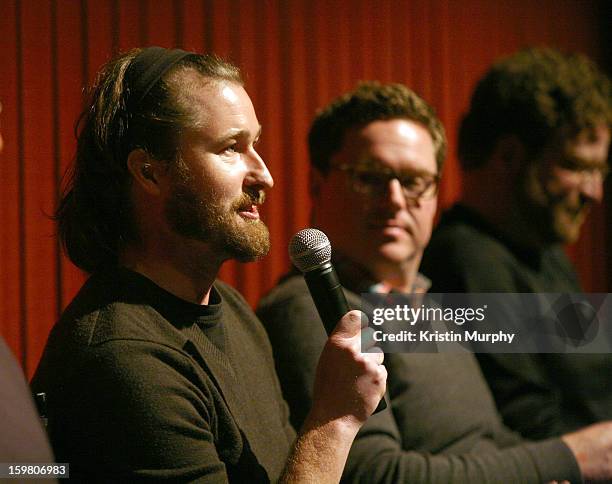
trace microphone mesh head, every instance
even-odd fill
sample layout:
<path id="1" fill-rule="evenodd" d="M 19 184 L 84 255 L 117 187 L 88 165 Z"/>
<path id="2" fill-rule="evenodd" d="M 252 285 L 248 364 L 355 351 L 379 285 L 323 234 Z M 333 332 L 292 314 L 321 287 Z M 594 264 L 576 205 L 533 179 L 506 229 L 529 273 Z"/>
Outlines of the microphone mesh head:
<path id="1" fill-rule="evenodd" d="M 307 272 L 331 261 L 331 245 L 327 236 L 322 231 L 311 228 L 306 228 L 295 234 L 291 240 L 288 249 L 290 258 L 294 265 L 302 272 Z"/>

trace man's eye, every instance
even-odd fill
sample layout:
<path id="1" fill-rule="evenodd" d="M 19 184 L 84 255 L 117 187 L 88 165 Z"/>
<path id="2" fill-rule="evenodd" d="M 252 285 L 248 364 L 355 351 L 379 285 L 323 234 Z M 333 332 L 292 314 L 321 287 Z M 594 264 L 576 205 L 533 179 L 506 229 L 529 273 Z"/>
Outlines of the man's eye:
<path id="1" fill-rule="evenodd" d="M 408 188 L 413 188 L 420 187 L 425 185 L 425 181 L 423 178 L 417 177 L 401 177 L 400 180 L 401 185 Z"/>
<path id="2" fill-rule="evenodd" d="M 226 147 L 221 150 L 220 154 L 224 154 L 231 155 L 236 153 L 237 151 L 237 145 L 235 144 L 233 144 Z"/>
<path id="3" fill-rule="evenodd" d="M 431 181 L 421 177 L 417 177 L 407 176 L 400 180 L 402 186 L 407 188 L 416 189 L 422 189 L 430 185 Z"/>

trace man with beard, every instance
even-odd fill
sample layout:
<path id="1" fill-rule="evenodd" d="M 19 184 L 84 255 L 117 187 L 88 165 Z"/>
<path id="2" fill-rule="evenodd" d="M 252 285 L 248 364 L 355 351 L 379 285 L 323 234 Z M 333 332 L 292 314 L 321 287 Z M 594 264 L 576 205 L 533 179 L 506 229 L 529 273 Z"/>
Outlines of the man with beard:
<path id="1" fill-rule="evenodd" d="M 312 407 L 297 439 L 289 423 L 265 332 L 246 303 L 235 290 L 215 279 L 222 263 L 231 257 L 247 262 L 268 253 L 269 233 L 259 218 L 258 207 L 274 181 L 254 147 L 262 131 L 237 68 L 215 57 L 150 46 L 118 56 L 103 68 L 81 121 L 75 166 L 57 213 L 60 236 L 72 262 L 92 274 L 53 329 L 32 384 L 36 391 L 47 393 L 49 432 L 58 460 L 70 463 L 70 477 L 85 481 L 258 482 L 337 482 L 352 440 L 383 394 L 386 375 L 381 353 L 360 354 L 360 313 L 352 312 L 342 318 L 323 351 Z"/>
<path id="2" fill-rule="evenodd" d="M 444 128 L 429 105 L 403 85 L 368 82 L 334 100 L 317 114 L 309 134 L 313 223 L 329 236 L 333 249 L 334 264 L 351 306 L 360 307 L 359 293 L 424 293 L 430 283 L 417 271 L 422 254 L 430 238 L 437 201 L 437 189 L 446 150 Z M 346 482 L 389 483 L 473 482 L 536 483 L 612 477 L 612 423 L 603 423 L 563 437 L 529 443 L 503 425 L 490 392 L 472 353 L 419 354 L 391 353 L 384 358 L 388 373 L 389 408 L 371 417 L 358 434 L 351 450 L 343 477 Z M 310 406 L 316 363 L 327 338 L 302 276 L 291 272 L 261 302 L 257 311 L 268 331 L 283 392 L 290 406 L 292 423 L 298 427 L 305 419 Z"/>
<path id="3" fill-rule="evenodd" d="M 479 82 L 473 95 L 469 111 L 462 121 L 459 133 L 459 157 L 465 172 L 464 199 L 444 214 L 424 255 L 422 271 L 433 280 L 432 292 L 580 293 L 581 289 L 575 272 L 560 245 L 575 242 L 589 209 L 603 198 L 603 180 L 607 176 L 612 108 L 610 81 L 584 56 L 567 56 L 551 49 L 528 49 L 497 62 Z M 563 433 L 591 423 L 612 418 L 612 357 L 608 354 L 573 355 L 561 354 L 506 355 L 481 353 L 479 360 L 506 423 L 529 438 L 543 438 Z M 514 318 L 510 309 L 503 320 Z"/>

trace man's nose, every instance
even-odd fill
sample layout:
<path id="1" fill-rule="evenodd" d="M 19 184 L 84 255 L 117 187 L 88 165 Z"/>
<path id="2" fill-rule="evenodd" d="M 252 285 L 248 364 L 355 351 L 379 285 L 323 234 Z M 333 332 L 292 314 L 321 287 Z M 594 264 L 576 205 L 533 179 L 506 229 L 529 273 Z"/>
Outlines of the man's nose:
<path id="1" fill-rule="evenodd" d="M 600 203 L 603 198 L 603 177 L 601 173 L 597 171 L 582 173 L 582 178 L 580 184 L 580 191 L 582 196 L 590 201 Z"/>
<path id="2" fill-rule="evenodd" d="M 249 185 L 258 187 L 265 190 L 273 187 L 274 183 L 272 176 L 267 167 L 267 165 L 255 149 L 251 149 L 247 154 L 248 160 L 247 162 L 248 172 L 244 182 Z"/>
<path id="3" fill-rule="evenodd" d="M 406 204 L 406 199 L 403 188 L 400 182 L 397 178 L 391 178 L 388 183 L 386 198 L 389 205 L 397 209 L 405 208 Z"/>

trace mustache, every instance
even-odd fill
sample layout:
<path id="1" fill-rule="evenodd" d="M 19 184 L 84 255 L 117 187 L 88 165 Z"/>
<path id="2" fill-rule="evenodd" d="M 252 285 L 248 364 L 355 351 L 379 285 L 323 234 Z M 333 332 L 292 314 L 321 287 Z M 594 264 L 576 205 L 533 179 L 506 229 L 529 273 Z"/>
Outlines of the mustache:
<path id="1" fill-rule="evenodd" d="M 266 198 L 266 194 L 264 190 L 245 190 L 241 196 L 232 204 L 232 208 L 236 210 L 253 205 L 260 205 L 264 203 Z"/>

